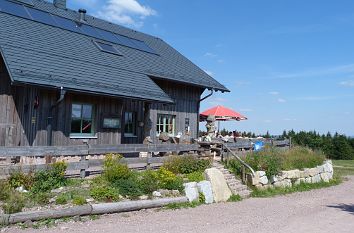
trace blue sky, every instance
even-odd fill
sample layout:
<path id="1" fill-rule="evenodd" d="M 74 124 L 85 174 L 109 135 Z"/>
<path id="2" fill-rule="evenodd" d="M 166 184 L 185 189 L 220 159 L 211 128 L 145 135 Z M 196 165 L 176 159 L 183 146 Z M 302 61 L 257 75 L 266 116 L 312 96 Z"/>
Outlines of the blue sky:
<path id="1" fill-rule="evenodd" d="M 335 1 L 331 0 L 254 0 L 250 1 L 232 0 L 217 1 L 210 0 L 68 0 L 71 9 L 86 8 L 88 13 L 162 38 L 230 89 L 231 93 L 214 95 L 202 104 L 201 110 L 220 104 L 240 112 L 248 117 L 248 121 L 222 123 L 222 126 L 232 130 L 249 131 L 263 134 L 268 130 L 273 134 L 280 134 L 284 129 L 305 130 L 314 130 L 324 133 L 328 131 L 354 135 L 354 1 L 350 0 Z"/>

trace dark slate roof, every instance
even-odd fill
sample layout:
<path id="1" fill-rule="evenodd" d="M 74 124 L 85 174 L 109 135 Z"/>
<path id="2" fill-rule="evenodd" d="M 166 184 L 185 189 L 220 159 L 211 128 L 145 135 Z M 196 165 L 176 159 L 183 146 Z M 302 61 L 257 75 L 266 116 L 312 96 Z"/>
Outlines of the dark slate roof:
<path id="1" fill-rule="evenodd" d="M 92 37 L 11 15 L 0 11 L 0 50 L 8 69 L 13 82 L 26 83 L 55 87 L 63 87 L 69 89 L 93 93 L 98 93 L 115 96 L 121 96 L 168 102 L 173 102 L 153 81 L 154 78 L 169 80 L 221 91 L 229 91 L 227 89 L 162 40 L 158 38 L 120 26 L 90 16 L 86 16 L 87 24 L 118 34 L 143 41 L 159 55 L 149 53 L 119 45 L 115 45 L 123 56 L 103 52 L 98 49 L 92 41 Z M 33 0 L 34 8 L 76 21 L 80 17 L 76 11 L 59 9 L 49 2 L 38 0 Z"/>

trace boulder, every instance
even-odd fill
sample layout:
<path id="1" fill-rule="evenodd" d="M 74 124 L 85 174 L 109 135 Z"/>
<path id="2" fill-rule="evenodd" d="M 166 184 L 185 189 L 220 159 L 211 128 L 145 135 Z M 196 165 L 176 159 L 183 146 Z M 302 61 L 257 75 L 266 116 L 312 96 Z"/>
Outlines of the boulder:
<path id="1" fill-rule="evenodd" d="M 297 168 L 296 170 L 284 171 L 282 173 L 282 177 L 286 178 L 287 179 L 295 179 L 300 178 L 300 172 Z"/>
<path id="2" fill-rule="evenodd" d="M 321 182 L 321 178 L 320 174 L 318 174 L 312 177 L 311 178 L 312 183 L 317 183 Z"/>
<path id="3" fill-rule="evenodd" d="M 268 180 L 267 176 L 263 176 L 259 178 L 259 182 L 263 185 L 267 185 L 268 184 Z"/>
<path id="4" fill-rule="evenodd" d="M 155 191 L 152 193 L 153 197 L 162 197 L 162 194 L 160 192 L 156 191 Z"/>
<path id="5" fill-rule="evenodd" d="M 274 176 L 274 175 L 270 177 L 269 182 L 272 184 L 279 181 L 279 180 L 278 176 Z"/>
<path id="6" fill-rule="evenodd" d="M 331 161 L 329 160 L 325 162 L 323 166 L 322 164 L 322 166 L 324 170 L 324 172 L 333 173 L 333 166 Z"/>
<path id="7" fill-rule="evenodd" d="M 328 173 L 321 173 L 320 175 L 321 179 L 325 182 L 329 182 L 330 179 L 329 178 Z"/>
<path id="8" fill-rule="evenodd" d="M 312 183 L 312 178 L 310 177 L 306 177 L 305 179 L 305 183 Z"/>
<path id="9" fill-rule="evenodd" d="M 292 185 L 291 180 L 287 179 L 284 179 L 284 180 L 277 182 L 273 184 L 275 188 L 276 187 L 282 187 L 280 188 L 291 187 Z"/>
<path id="10" fill-rule="evenodd" d="M 324 165 L 320 165 L 322 166 L 317 166 L 317 168 L 320 174 L 321 173 L 325 172 L 325 170 Z"/>
<path id="11" fill-rule="evenodd" d="M 189 202 L 198 201 L 199 199 L 199 193 L 197 187 L 197 183 L 195 182 L 191 182 L 184 184 L 185 191 L 184 189 L 187 199 L 188 197 Z"/>
<path id="12" fill-rule="evenodd" d="M 319 174 L 320 173 L 318 168 L 311 168 L 307 171 L 309 172 L 309 176 L 313 177 Z"/>
<path id="13" fill-rule="evenodd" d="M 197 189 L 198 187 L 199 192 L 203 194 L 205 198 L 205 202 L 206 204 L 210 204 L 214 202 L 213 192 L 212 190 L 212 186 L 210 181 L 202 181 L 197 184 Z"/>
<path id="14" fill-rule="evenodd" d="M 215 168 L 205 169 L 205 175 L 207 179 L 207 180 L 211 182 L 212 190 L 215 203 L 216 202 L 224 202 L 228 201 L 232 194 L 221 171 Z"/>
<path id="15" fill-rule="evenodd" d="M 256 171 L 256 175 L 259 177 L 261 177 L 266 176 L 266 172 L 264 171 Z"/>

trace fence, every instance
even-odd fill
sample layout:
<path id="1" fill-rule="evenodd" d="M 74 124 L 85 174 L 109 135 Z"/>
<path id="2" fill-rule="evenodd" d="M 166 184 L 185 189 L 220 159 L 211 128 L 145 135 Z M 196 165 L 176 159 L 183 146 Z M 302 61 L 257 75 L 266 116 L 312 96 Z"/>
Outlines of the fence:
<path id="1" fill-rule="evenodd" d="M 7 161 L 12 158 L 20 158 L 22 157 L 35 159 L 38 158 L 43 158 L 47 162 L 40 164 L 35 164 L 31 165 L 25 164 L 7 164 L 3 166 L 0 166 L 0 177 L 7 177 L 12 171 L 20 170 L 26 173 L 46 169 L 52 161 L 73 157 L 80 158 L 78 162 L 68 162 L 67 176 L 75 176 L 79 175 L 83 178 L 88 175 L 99 173 L 102 171 L 103 159 L 89 159 L 89 157 L 94 157 L 98 155 L 104 155 L 110 153 L 129 154 L 142 152 L 146 152 L 147 156 L 144 158 L 123 158 L 122 162 L 127 163 L 130 168 L 139 169 L 157 166 L 163 163 L 166 157 L 152 157 L 150 154 L 160 152 L 182 152 L 195 151 L 199 150 L 199 144 L 133 144 L 122 144 L 120 145 L 92 145 L 49 147 L 0 147 L 0 158 Z"/>

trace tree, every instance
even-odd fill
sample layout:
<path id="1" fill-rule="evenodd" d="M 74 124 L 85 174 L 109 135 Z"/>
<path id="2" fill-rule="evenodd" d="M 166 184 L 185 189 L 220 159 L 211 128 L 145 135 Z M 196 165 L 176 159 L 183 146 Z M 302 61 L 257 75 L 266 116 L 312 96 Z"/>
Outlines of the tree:
<path id="1" fill-rule="evenodd" d="M 347 160 L 354 159 L 354 152 L 353 148 L 350 144 L 347 138 L 343 135 L 336 134 L 334 138 L 333 139 L 333 150 L 331 155 L 331 158 L 336 159 L 342 159 Z"/>

